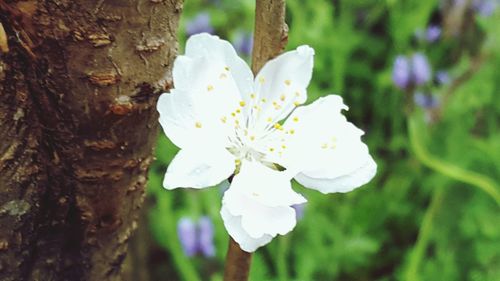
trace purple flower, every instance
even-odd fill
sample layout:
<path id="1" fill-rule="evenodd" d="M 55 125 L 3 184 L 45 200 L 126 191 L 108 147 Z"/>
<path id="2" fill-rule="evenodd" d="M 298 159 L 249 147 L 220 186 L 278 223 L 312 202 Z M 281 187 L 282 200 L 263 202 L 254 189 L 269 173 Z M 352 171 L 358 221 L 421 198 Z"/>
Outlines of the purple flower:
<path id="1" fill-rule="evenodd" d="M 394 62 L 392 76 L 393 81 L 395 85 L 402 89 L 404 89 L 409 85 L 411 77 L 411 71 L 409 59 L 404 56 L 400 55 L 398 56 L 397 56 Z"/>
<path id="2" fill-rule="evenodd" d="M 204 33 L 204 32 L 212 34 L 214 33 L 214 30 L 210 22 L 210 16 L 207 12 L 203 12 L 201 13 L 200 13 L 194 18 L 186 24 L 186 34 L 189 36 L 200 33 Z"/>
<path id="3" fill-rule="evenodd" d="M 494 0 L 474 0 L 472 4 L 472 7 L 474 11 L 475 11 L 482 16 L 487 17 L 492 15 L 496 9 L 498 4 L 498 2 Z"/>
<path id="4" fill-rule="evenodd" d="M 431 76 L 431 68 L 428 61 L 426 56 L 419 52 L 415 53 L 412 57 L 411 64 L 411 73 L 412 79 L 415 85 L 420 85 L 424 84 L 430 80 Z"/>
<path id="5" fill-rule="evenodd" d="M 196 224 L 192 219 L 185 217 L 181 218 L 178 223 L 177 228 L 178 237 L 185 255 L 189 257 L 192 257 L 198 254 L 201 254 L 206 257 L 213 257 L 215 254 L 215 247 L 213 242 L 214 238 L 214 227 L 212 222 L 209 217 L 203 216 Z"/>
<path id="6" fill-rule="evenodd" d="M 438 71 L 435 76 L 437 83 L 441 85 L 445 85 L 449 83 L 450 83 L 451 79 L 448 73 L 449 72 L 443 71 Z"/>
<path id="7" fill-rule="evenodd" d="M 414 102 L 419 106 L 426 109 L 431 109 L 439 106 L 439 100 L 433 95 L 420 92 L 416 92 L 414 96 Z"/>
<path id="8" fill-rule="evenodd" d="M 189 218 L 181 218 L 178 223 L 177 228 L 177 233 L 183 250 L 186 256 L 191 257 L 195 255 L 197 251 L 197 235 L 196 226 L 194 222 Z"/>
<path id="9" fill-rule="evenodd" d="M 203 216 L 205 217 L 200 218 L 198 225 L 199 227 L 198 248 L 205 257 L 211 257 L 215 256 L 215 247 L 213 242 L 214 238 L 214 227 L 212 222 L 209 217 Z"/>
<path id="10" fill-rule="evenodd" d="M 426 31 L 426 40 L 431 43 L 437 41 L 440 37 L 441 33 L 441 29 L 440 27 L 436 25 L 431 25 L 433 26 L 429 26 Z"/>
<path id="11" fill-rule="evenodd" d="M 250 32 L 238 32 L 233 42 L 234 47 L 237 52 L 241 55 L 250 56 L 252 51 L 253 45 L 253 34 Z"/>
<path id="12" fill-rule="evenodd" d="M 299 220 L 303 218 L 304 216 L 305 211 L 306 203 L 302 203 L 304 204 L 296 204 L 291 206 L 295 209 L 296 216 L 296 219 Z"/>

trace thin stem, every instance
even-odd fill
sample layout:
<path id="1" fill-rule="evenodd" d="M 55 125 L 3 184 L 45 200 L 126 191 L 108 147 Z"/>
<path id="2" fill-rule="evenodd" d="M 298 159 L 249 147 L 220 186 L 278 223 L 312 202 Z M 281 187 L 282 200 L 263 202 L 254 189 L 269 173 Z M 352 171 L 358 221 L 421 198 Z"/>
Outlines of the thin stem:
<path id="1" fill-rule="evenodd" d="M 281 281 L 287 281 L 289 280 L 288 271 L 288 267 L 287 260 L 289 244 L 289 236 L 282 236 L 284 237 L 279 237 L 278 244 L 278 249 L 276 259 L 276 263 L 278 276 L 278 280 Z"/>
<path id="2" fill-rule="evenodd" d="M 433 190 L 432 199 L 430 205 L 425 214 L 419 231 L 418 239 L 411 253 L 409 261 L 404 276 L 405 276 L 404 280 L 409 281 L 416 281 L 420 280 L 418 274 L 418 270 L 420 266 L 421 262 L 424 258 L 426 251 L 428 245 L 431 237 L 433 225 L 433 221 L 436 215 L 443 200 L 445 193 L 444 187 L 439 187 Z"/>
<path id="3" fill-rule="evenodd" d="M 224 281 L 244 281 L 248 280 L 251 262 L 251 253 L 246 252 L 240 249 L 239 245 L 231 238 L 230 238 L 226 260 L 226 265 L 224 275 Z"/>
<path id="4" fill-rule="evenodd" d="M 252 59 L 252 70 L 255 76 L 258 72 L 267 61 L 279 55 L 286 45 L 288 38 L 288 28 L 285 22 L 285 0 L 276 0 L 272 1 L 264 0 L 256 0 L 254 41 Z M 251 260 L 251 253 L 244 252 L 234 240 L 230 238 L 226 262 L 226 266 L 224 276 L 224 281 L 247 281 L 249 275 Z"/>
<path id="5" fill-rule="evenodd" d="M 416 116 L 410 116 L 408 126 L 410 143 L 411 147 L 417 158 L 422 164 L 435 171 L 456 180 L 473 186 L 489 195 L 496 203 L 498 205 L 500 205 L 500 189 L 495 181 L 484 175 L 464 169 L 460 167 L 444 161 L 431 155 L 426 149 L 418 136 L 417 130 L 418 130 Z"/>

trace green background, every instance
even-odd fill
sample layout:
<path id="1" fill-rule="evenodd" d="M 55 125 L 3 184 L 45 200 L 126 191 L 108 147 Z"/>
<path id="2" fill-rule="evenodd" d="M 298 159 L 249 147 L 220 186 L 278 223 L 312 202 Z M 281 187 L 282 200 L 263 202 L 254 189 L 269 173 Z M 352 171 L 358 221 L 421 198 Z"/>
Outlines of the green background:
<path id="1" fill-rule="evenodd" d="M 378 174 L 369 184 L 350 193 L 325 195 L 303 188 L 294 182 L 294 188 L 308 198 L 304 217 L 289 235 L 278 237 L 254 254 L 250 280 L 500 280 L 500 215 L 499 211 L 500 151 L 500 11 L 488 17 L 471 14 L 463 16 L 451 16 L 453 10 L 443 8 L 439 1 L 407 0 L 365 1 L 359 0 L 317 1 L 287 0 L 287 22 L 290 28 L 288 50 L 303 44 L 311 45 L 316 51 L 313 79 L 308 90 L 308 102 L 331 93 L 342 95 L 350 109 L 346 114 L 349 120 L 365 131 L 364 139 L 378 165 Z M 148 191 L 148 209 L 149 229 L 157 249 L 163 254 L 151 258 L 151 280 L 222 280 L 224 261 L 228 238 L 220 217 L 221 191 L 218 187 L 197 191 L 185 190 L 165 191 L 161 185 L 166 168 L 178 149 L 161 135 L 156 152 L 157 160 L 150 171 Z M 397 54 L 410 55 L 418 50 L 426 54 L 434 70 L 448 70 L 453 81 L 445 86 L 431 82 L 417 90 L 429 92 L 441 99 L 440 114 L 414 106 L 412 96 L 415 89 L 402 91 L 395 87 L 391 79 L 392 65 Z M 254 0 L 218 1 L 186 0 L 179 30 L 180 54 L 186 41 L 185 24 L 201 12 L 208 12 L 217 35 L 232 41 L 238 32 L 253 30 Z M 185 216 L 196 219 L 204 215 L 211 217 L 215 225 L 216 258 L 184 257 L 177 235 L 176 225 L 179 218 Z M 455 17 L 454 25 L 444 26 L 442 39 L 434 43 L 415 40 L 416 29 L 425 29 L 430 23 L 442 25 L 450 17 Z M 459 33 L 449 31 L 458 27 Z"/>

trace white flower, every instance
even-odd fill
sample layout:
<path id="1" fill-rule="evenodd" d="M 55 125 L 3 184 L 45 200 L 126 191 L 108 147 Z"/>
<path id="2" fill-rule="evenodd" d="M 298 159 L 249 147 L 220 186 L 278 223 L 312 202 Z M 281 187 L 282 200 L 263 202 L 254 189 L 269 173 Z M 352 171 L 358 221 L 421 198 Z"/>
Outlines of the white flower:
<path id="1" fill-rule="evenodd" d="M 292 177 L 306 187 L 325 193 L 350 191 L 366 183 L 375 175 L 376 165 L 360 138 L 363 132 L 347 121 L 340 111 L 346 108 L 339 96 L 332 95 L 321 98 L 308 106 L 298 106 L 306 101 L 306 90 L 312 75 L 314 50 L 307 46 L 300 46 L 296 50 L 287 52 L 268 62 L 254 79 L 250 69 L 228 42 L 208 34 L 198 34 L 189 38 L 186 47 L 186 53 L 175 60 L 173 71 L 175 89 L 160 96 L 157 108 L 160 114 L 160 122 L 166 134 L 174 144 L 181 149 L 169 166 L 164 179 L 164 188 L 171 189 L 181 187 L 202 188 L 215 185 L 235 174 L 230 187 L 224 194 L 221 213 L 226 229 L 243 250 L 251 252 L 268 243 L 278 234 L 284 235 L 293 229 L 296 223 L 295 212 L 291 206 L 307 201 L 300 195 L 291 189 Z"/>

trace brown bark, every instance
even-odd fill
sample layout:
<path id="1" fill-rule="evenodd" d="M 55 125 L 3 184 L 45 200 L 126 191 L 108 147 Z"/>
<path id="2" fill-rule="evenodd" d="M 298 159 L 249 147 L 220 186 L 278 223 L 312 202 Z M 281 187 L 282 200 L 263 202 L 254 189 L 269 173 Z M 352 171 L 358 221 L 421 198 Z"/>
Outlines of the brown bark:
<path id="1" fill-rule="evenodd" d="M 259 71 L 266 62 L 280 54 L 284 49 L 288 41 L 288 27 L 285 21 L 285 0 L 257 0 L 256 3 L 255 22 L 254 41 L 252 56 L 252 69 L 255 75 Z"/>
<path id="2" fill-rule="evenodd" d="M 178 19 L 182 4 L 181 0 L 43 0 L 15 1 L 0 0 L 0 26 L 7 36 L 0 36 L 0 167 L 0 280 L 120 280 L 121 265 L 126 255 L 127 242 L 136 225 L 138 210 L 143 200 L 147 169 L 152 159 L 152 153 L 157 131 L 157 116 L 155 105 L 158 94 L 169 85 L 171 65 L 177 49 L 176 32 Z"/>
<path id="3" fill-rule="evenodd" d="M 285 0 L 256 0 L 255 22 L 254 41 L 252 57 L 252 70 L 255 76 L 267 61 L 279 55 L 284 49 L 288 40 L 288 28 L 285 19 Z M 231 238 L 230 239 L 226 259 L 224 278 L 225 281 L 244 281 L 248 280 L 251 264 L 252 254 L 241 250 L 238 244 Z"/>

